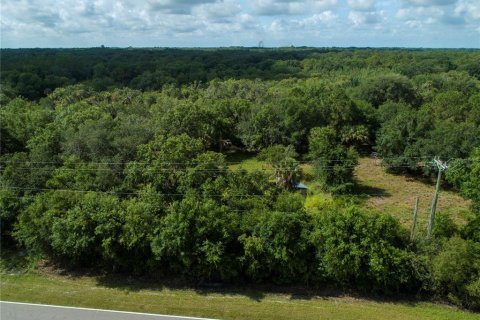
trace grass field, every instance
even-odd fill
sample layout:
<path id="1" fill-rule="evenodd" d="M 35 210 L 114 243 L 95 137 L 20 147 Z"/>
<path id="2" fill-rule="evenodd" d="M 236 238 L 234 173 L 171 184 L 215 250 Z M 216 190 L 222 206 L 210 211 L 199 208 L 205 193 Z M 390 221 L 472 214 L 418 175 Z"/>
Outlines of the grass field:
<path id="1" fill-rule="evenodd" d="M 258 319 L 272 320 L 343 319 L 387 319 L 391 320 L 426 319 L 463 319 L 480 319 L 480 315 L 460 310 L 447 306 L 424 302 L 381 302 L 350 297 L 297 296 L 290 294 L 279 294 L 240 290 L 226 292 L 198 291 L 191 289 L 174 289 L 150 284 L 146 286 L 105 280 L 93 277 L 71 277 L 33 273 L 21 274 L 5 274 L 1 274 L 1 300 L 109 309 L 153 313 L 206 317 L 222 319 L 253 320 Z"/>
<path id="2" fill-rule="evenodd" d="M 432 198 L 435 188 L 434 184 L 409 177 L 387 173 L 378 160 L 370 158 L 361 158 L 355 172 L 355 178 L 358 185 L 358 193 L 364 195 L 357 197 L 364 206 L 382 213 L 390 214 L 398 218 L 403 225 L 410 226 L 416 197 L 419 196 L 418 226 L 417 231 L 425 229 L 430 211 Z M 454 221 L 461 224 L 469 213 L 470 202 L 466 200 L 453 191 L 441 190 L 436 212 L 450 215 Z M 271 174 L 271 167 L 264 162 L 257 160 L 254 155 L 232 154 L 227 159 L 235 164 L 230 165 L 230 169 L 263 170 Z M 320 185 L 315 181 L 311 179 L 305 183 L 310 187 L 306 201 L 306 211 L 311 211 L 332 199 L 330 195 L 322 191 Z M 301 164 L 303 171 L 310 178 L 313 174 L 313 167 L 308 164 Z"/>
<path id="3" fill-rule="evenodd" d="M 376 210 L 396 216 L 403 224 L 410 224 L 412 220 L 413 209 L 416 196 L 419 196 L 419 209 L 418 220 L 420 226 L 425 225 L 430 212 L 432 199 L 435 187 L 432 183 L 428 183 L 408 177 L 386 173 L 385 170 L 376 160 L 368 158 L 362 158 L 355 171 L 355 176 L 359 184 L 360 189 L 365 189 L 367 193 L 373 193 L 374 195 L 367 198 L 365 205 Z M 441 190 L 437 206 L 437 212 L 442 213 L 449 214 L 455 222 L 460 223 L 464 222 L 470 203 L 453 191 L 449 191 Z"/>

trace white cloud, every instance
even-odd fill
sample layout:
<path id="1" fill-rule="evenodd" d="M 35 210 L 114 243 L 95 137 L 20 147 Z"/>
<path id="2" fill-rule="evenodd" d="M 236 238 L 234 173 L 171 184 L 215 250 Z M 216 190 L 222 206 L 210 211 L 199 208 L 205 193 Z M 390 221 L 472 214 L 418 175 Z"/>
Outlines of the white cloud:
<path id="1" fill-rule="evenodd" d="M 193 8 L 192 11 L 193 15 L 199 16 L 208 19 L 215 19 L 232 17 L 236 15 L 241 13 L 241 6 L 236 1 L 232 0 L 226 0 L 221 2 L 209 3 L 203 4 Z"/>
<path id="2" fill-rule="evenodd" d="M 195 6 L 207 3 L 212 3 L 216 0 L 147 0 L 148 4 L 149 10 L 154 11 L 161 11 L 166 13 L 175 14 L 189 14 Z"/>
<path id="3" fill-rule="evenodd" d="M 314 14 L 303 19 L 276 19 L 271 23 L 269 28 L 272 32 L 276 33 L 291 32 L 305 31 L 309 32 L 318 30 L 321 28 L 327 28 L 333 26 L 338 19 L 338 15 L 335 14 L 331 11 L 325 11 L 318 14 Z"/>
<path id="4" fill-rule="evenodd" d="M 457 0 L 403 0 L 407 6 L 412 6 L 410 5 L 417 6 L 429 7 L 436 6 L 441 6 L 450 5 L 454 4 Z"/>
<path id="5" fill-rule="evenodd" d="M 435 6 L 429 7 L 424 7 L 411 7 L 399 9 L 396 15 L 397 19 L 404 21 L 410 27 L 415 28 L 419 28 L 434 24 L 456 26 L 460 26 L 465 24 L 465 16 L 462 8 L 459 5 L 455 11 L 450 7 Z"/>
<path id="6" fill-rule="evenodd" d="M 336 21 L 337 21 L 338 17 L 338 15 L 334 14 L 332 11 L 328 10 L 319 14 L 315 14 L 303 20 L 303 24 L 307 26 L 315 27 L 319 25 L 330 25 Z"/>
<path id="7" fill-rule="evenodd" d="M 369 25 L 376 25 L 382 22 L 386 19 L 383 11 L 376 8 L 376 0 L 347 0 L 348 7 L 352 10 L 348 13 L 348 19 L 355 27 L 359 27 Z"/>
<path id="8" fill-rule="evenodd" d="M 348 0 L 348 5 L 352 10 L 357 11 L 371 11 L 373 10 L 375 5 L 375 1 L 373 0 Z"/>
<path id="9" fill-rule="evenodd" d="M 307 5 L 305 1 L 289 0 L 278 1 L 272 0 L 250 0 L 249 3 L 252 9 L 254 14 L 262 16 L 288 15 L 301 15 L 307 11 Z"/>
<path id="10" fill-rule="evenodd" d="M 470 20 L 476 20 L 474 21 L 480 20 L 480 1 L 478 0 L 460 0 L 456 5 L 455 9 L 455 13 L 458 15 L 464 15 Z"/>
<path id="11" fill-rule="evenodd" d="M 419 28 L 435 24 L 449 26 L 457 26 L 465 25 L 468 14 L 466 11 L 474 10 L 470 6 L 470 0 L 402 0 L 402 7 L 397 11 L 396 16 L 399 20 L 403 20 L 409 26 L 415 28 Z M 471 3 L 475 2 L 479 4 L 478 0 L 471 0 Z M 466 7 L 462 5 L 466 3 Z"/>
<path id="12" fill-rule="evenodd" d="M 248 2 L 254 14 L 259 16 L 298 15 L 296 16 L 314 13 L 319 13 L 335 9 L 337 6 L 337 0 L 262 0 L 249 0 Z"/>
<path id="13" fill-rule="evenodd" d="M 381 12 L 371 11 L 351 11 L 348 15 L 349 20 L 356 26 L 358 26 L 376 24 L 382 21 L 382 14 Z"/>
<path id="14" fill-rule="evenodd" d="M 309 3 L 311 7 L 313 12 L 318 12 L 329 11 L 337 7 L 337 0 L 310 0 Z"/>
<path id="15" fill-rule="evenodd" d="M 425 20 L 430 18 L 433 19 L 439 19 L 445 12 L 439 8 L 428 8 L 418 7 L 420 8 L 412 7 L 407 8 L 403 8 L 399 9 L 396 15 L 398 19 L 406 21 L 421 20 Z"/>
<path id="16" fill-rule="evenodd" d="M 267 39 L 283 39 L 278 44 L 294 43 L 300 45 L 317 44 L 316 39 L 329 37 L 333 41 L 322 45 L 374 45 L 381 32 L 384 38 L 383 44 L 409 45 L 396 42 L 396 38 L 386 38 L 389 31 L 395 30 L 399 36 L 410 28 L 416 28 L 416 39 L 420 39 L 423 34 L 438 34 L 435 41 L 442 43 L 446 31 L 455 29 L 453 43 L 461 43 L 465 46 L 480 46 L 478 38 L 480 15 L 480 0 L 304 0 L 113 0 L 1 0 L 2 4 L 0 19 L 2 34 L 2 46 L 41 46 L 95 46 L 101 44 L 154 46 L 159 45 L 253 45 L 263 38 L 268 45 L 275 45 Z M 368 43 L 361 39 L 373 39 Z M 334 39 L 344 39 L 340 43 Z"/>

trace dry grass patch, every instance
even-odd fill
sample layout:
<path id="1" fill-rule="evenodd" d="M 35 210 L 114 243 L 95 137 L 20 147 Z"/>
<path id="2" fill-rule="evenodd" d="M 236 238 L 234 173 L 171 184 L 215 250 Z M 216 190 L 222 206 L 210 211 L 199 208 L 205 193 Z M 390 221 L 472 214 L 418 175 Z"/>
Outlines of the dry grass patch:
<path id="1" fill-rule="evenodd" d="M 423 182 L 410 177 L 387 173 L 384 168 L 376 160 L 368 158 L 362 158 L 359 165 L 355 171 L 355 176 L 362 190 L 373 195 L 367 198 L 366 202 L 366 206 L 382 212 L 388 213 L 399 218 L 402 223 L 407 224 L 411 223 L 414 204 L 417 196 L 419 197 L 419 213 L 418 220 L 420 225 L 425 225 L 428 217 L 435 188 L 433 183 Z M 449 214 L 455 222 L 462 223 L 465 221 L 465 215 L 468 214 L 470 202 L 466 200 L 454 192 L 446 190 L 441 190 L 437 206 L 437 212 Z"/>

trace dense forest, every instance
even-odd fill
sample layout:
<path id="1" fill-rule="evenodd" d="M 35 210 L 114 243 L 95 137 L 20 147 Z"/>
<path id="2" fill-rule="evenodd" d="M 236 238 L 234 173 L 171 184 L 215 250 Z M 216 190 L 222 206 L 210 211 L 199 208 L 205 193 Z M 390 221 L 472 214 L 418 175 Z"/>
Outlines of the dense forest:
<path id="1" fill-rule="evenodd" d="M 131 274 L 181 277 L 197 283 L 214 281 L 232 283 L 243 281 L 319 287 L 329 285 L 343 289 L 384 294 L 410 293 L 443 298 L 472 310 L 480 307 L 480 50 L 338 49 L 292 48 L 274 49 L 128 49 L 94 48 L 90 49 L 1 49 L 1 106 L 0 211 L 2 244 L 71 268 L 84 267 Z M 431 161 L 435 156 L 449 163 L 443 187 L 454 189 L 471 201 L 471 213 L 463 224 L 457 224 L 447 216 L 438 216 L 432 237 L 411 239 L 407 228 L 388 213 L 364 208 L 358 201 L 354 170 L 360 156 L 374 152 L 383 162 L 386 171 L 428 181 L 438 173 Z M 321 205 L 314 213 L 305 211 L 305 197 L 295 190 L 298 182 L 308 179 L 318 182 L 335 200 Z M 269 166 L 265 170 L 250 170 L 236 167 L 238 154 L 254 155 Z M 312 164 L 313 176 L 302 172 L 301 163 Z"/>

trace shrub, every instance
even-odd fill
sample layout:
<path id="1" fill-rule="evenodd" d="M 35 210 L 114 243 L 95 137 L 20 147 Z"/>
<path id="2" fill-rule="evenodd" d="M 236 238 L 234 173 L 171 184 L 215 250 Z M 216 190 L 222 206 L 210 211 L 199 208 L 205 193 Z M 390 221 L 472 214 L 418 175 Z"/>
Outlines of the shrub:
<path id="1" fill-rule="evenodd" d="M 228 280 L 238 275 L 236 260 L 238 246 L 235 241 L 238 236 L 238 221 L 236 213 L 227 211 L 225 207 L 220 206 L 211 200 L 201 199 L 193 195 L 189 195 L 181 201 L 177 201 L 172 203 L 152 236 L 151 246 L 154 257 L 159 263 L 159 267 L 174 274 L 186 276 L 197 282 L 213 280 Z"/>
<path id="2" fill-rule="evenodd" d="M 480 243 L 480 214 L 476 214 L 475 216 L 469 219 L 468 220 L 467 224 L 462 227 L 461 231 L 462 237 L 465 239 L 474 241 Z"/>
<path id="3" fill-rule="evenodd" d="M 253 280 L 260 281 L 270 280 L 277 283 L 305 283 L 310 275 L 311 250 L 309 250 L 307 238 L 308 230 L 308 222 L 309 216 L 301 211 L 289 213 L 279 212 L 264 211 L 252 213 L 250 217 L 246 220 L 244 227 L 245 232 L 239 239 L 243 246 L 244 255 L 240 258 L 244 265 L 246 275 Z"/>
<path id="4" fill-rule="evenodd" d="M 414 290 L 419 288 L 420 284 L 415 273 L 416 268 L 413 252 L 408 249 L 408 238 L 407 233 L 393 217 L 361 211 L 353 206 L 339 211 L 333 210 L 325 214 L 317 214 L 314 219 L 314 223 L 311 241 L 316 251 L 317 266 L 320 276 L 330 279 L 345 287 L 351 287 L 362 290 L 389 293 L 404 290 Z"/>
<path id="5" fill-rule="evenodd" d="M 480 245 L 471 241 L 464 240 L 458 237 L 453 237 L 446 242 L 439 254 L 435 256 L 432 262 L 432 268 L 435 290 L 440 294 L 445 296 L 452 302 L 456 304 L 471 308 L 480 308 L 480 285 L 479 281 L 480 273 Z"/>
<path id="6" fill-rule="evenodd" d="M 435 223 L 433 229 L 433 234 L 435 237 L 442 238 L 450 238 L 456 234 L 458 233 L 458 228 L 454 221 L 453 220 L 450 215 L 441 213 L 438 213 L 435 218 Z"/>

